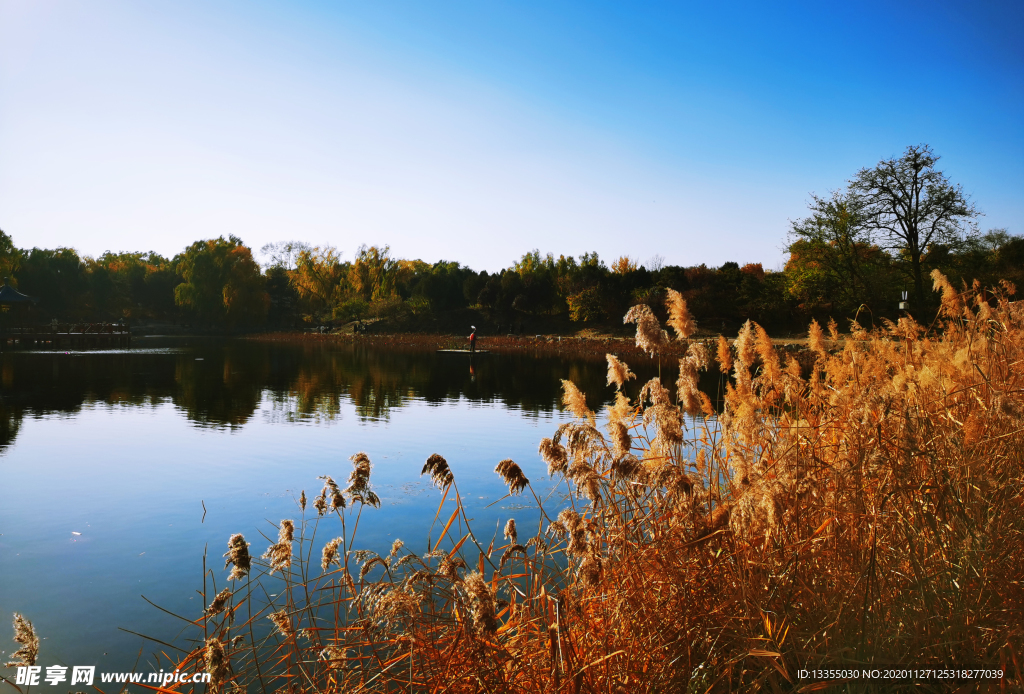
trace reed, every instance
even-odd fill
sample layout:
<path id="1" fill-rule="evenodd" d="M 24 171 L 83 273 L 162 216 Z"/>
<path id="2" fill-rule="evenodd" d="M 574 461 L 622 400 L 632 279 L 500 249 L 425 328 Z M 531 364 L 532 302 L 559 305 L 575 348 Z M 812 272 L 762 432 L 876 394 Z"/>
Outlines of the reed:
<path id="1" fill-rule="evenodd" d="M 721 338 L 716 346 L 725 410 L 716 417 L 695 376 L 713 365 L 703 344 L 685 347 L 675 394 L 654 378 L 631 400 L 619 390 L 630 374 L 624 362 L 609 356 L 609 385 L 616 387 L 614 404 L 597 417 L 574 384 L 564 382 L 565 404 L 574 417 L 541 442 L 539 452 L 565 491 L 564 504 L 546 509 L 517 464 L 505 459 L 496 468 L 510 492 L 533 495 L 537 509 L 508 520 L 502 537 L 485 546 L 474 532 L 458 490 L 457 473 L 436 453 L 423 466 L 441 496 L 425 554 L 415 554 L 398 541 L 387 556 L 353 549 L 363 508 L 376 505 L 369 458 L 359 453 L 345 491 L 329 479 L 314 505 L 317 514 L 284 526 L 262 559 L 250 559 L 243 536 L 232 535 L 227 555 L 235 585 L 218 593 L 214 571 L 203 576 L 209 609 L 192 623 L 195 643 L 177 667 L 212 671 L 217 688 L 299 692 L 622 692 L 795 691 L 798 668 L 878 664 L 984 665 L 1004 670 L 1003 691 L 1024 686 L 1024 311 L 1007 283 L 988 292 L 976 286 L 958 291 L 936 274 L 942 312 L 930 327 L 906 317 L 870 334 L 854 325 L 850 338 L 810 325 L 811 364 L 780 358 L 762 327 L 748 322 L 733 346 Z M 631 310 L 642 349 L 658 349 L 669 339 L 649 310 Z M 681 297 L 668 306 L 677 338 L 686 339 L 695 330 Z M 898 691 L 902 684 L 861 684 L 857 691 Z M 537 533 L 520 544 L 530 514 L 535 514 Z"/>

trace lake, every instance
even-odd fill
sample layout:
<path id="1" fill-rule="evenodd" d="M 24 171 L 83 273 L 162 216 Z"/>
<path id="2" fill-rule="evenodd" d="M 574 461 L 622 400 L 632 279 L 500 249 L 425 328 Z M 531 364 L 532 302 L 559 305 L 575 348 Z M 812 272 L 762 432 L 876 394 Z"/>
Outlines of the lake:
<path id="1" fill-rule="evenodd" d="M 500 459 L 515 459 L 540 494 L 552 491 L 537 444 L 570 416 L 560 410 L 561 378 L 571 379 L 588 395 L 592 409 L 612 400 L 603 358 L 521 354 L 449 354 L 419 351 L 385 352 L 354 346 L 190 338 L 140 338 L 130 350 L 103 352 L 6 352 L 0 360 L 0 663 L 16 649 L 9 624 L 13 611 L 31 619 L 42 642 L 38 664 L 97 665 L 97 671 L 148 670 L 152 650 L 168 650 L 118 627 L 174 642 L 181 622 L 148 604 L 144 598 L 193 619 L 200 615 L 203 553 L 223 586 L 222 556 L 231 533 L 244 533 L 255 556 L 263 553 L 279 519 L 301 517 L 296 500 L 304 489 L 311 501 L 322 485 L 317 476 L 327 474 L 344 483 L 351 469 L 348 457 L 365 450 L 374 464 L 371 482 L 383 504 L 365 510 L 355 548 L 386 550 L 396 537 L 421 553 L 442 494 L 418 475 L 426 458 L 437 451 L 448 459 L 478 535 L 487 538 L 512 515 L 525 529 L 538 518 L 521 496 L 498 502 L 507 491 L 492 470 Z M 657 374 L 657 364 L 631 364 L 642 381 Z"/>

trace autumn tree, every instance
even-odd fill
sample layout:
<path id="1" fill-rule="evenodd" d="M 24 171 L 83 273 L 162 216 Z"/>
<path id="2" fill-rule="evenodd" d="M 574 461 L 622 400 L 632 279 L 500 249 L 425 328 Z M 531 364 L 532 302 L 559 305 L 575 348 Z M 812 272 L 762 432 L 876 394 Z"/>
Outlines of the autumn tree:
<path id="1" fill-rule="evenodd" d="M 369 301 L 392 297 L 396 292 L 400 274 L 401 266 L 399 261 L 390 255 L 390 247 L 386 245 L 381 247 L 364 245 L 359 248 L 356 259 L 353 263 L 349 272 L 349 278 L 353 288 L 357 292 L 365 299 Z"/>
<path id="2" fill-rule="evenodd" d="M 176 258 L 178 270 L 184 281 L 176 287 L 174 292 L 176 304 L 191 312 L 198 320 L 211 324 L 224 323 L 231 326 L 249 326 L 262 324 L 266 317 L 270 302 L 265 286 L 265 280 L 248 247 L 238 238 L 232 235 L 226 241 L 224 237 L 195 242 Z"/>
<path id="3" fill-rule="evenodd" d="M 639 266 L 638 262 L 634 259 L 627 255 L 623 255 L 613 262 L 610 268 L 613 273 L 624 275 L 637 270 Z"/>
<path id="4" fill-rule="evenodd" d="M 292 280 L 303 307 L 316 321 L 331 316 L 333 309 L 341 303 L 347 286 L 349 266 L 341 262 L 341 255 L 333 246 L 315 247 L 307 246 L 298 250 L 295 259 L 295 269 L 292 273 Z"/>
<path id="5" fill-rule="evenodd" d="M 167 318 L 174 310 L 174 287 L 182 281 L 177 274 L 174 263 L 154 252 L 126 252 L 114 253 L 109 251 L 95 259 L 85 258 L 93 311 L 99 315 L 110 319 L 125 318 L 156 317 Z"/>
<path id="6" fill-rule="evenodd" d="M 877 234 L 880 245 L 894 254 L 904 272 L 913 283 L 916 306 L 920 309 L 926 305 L 925 278 L 928 274 L 929 252 L 940 247 L 954 251 L 959 250 L 978 232 L 972 221 L 980 214 L 959 185 L 955 185 L 935 166 L 939 159 L 927 145 L 909 146 L 901 157 L 881 161 L 873 168 L 861 169 L 850 183 L 849 191 L 856 201 L 856 213 L 862 217 L 865 228 L 873 234 Z"/>

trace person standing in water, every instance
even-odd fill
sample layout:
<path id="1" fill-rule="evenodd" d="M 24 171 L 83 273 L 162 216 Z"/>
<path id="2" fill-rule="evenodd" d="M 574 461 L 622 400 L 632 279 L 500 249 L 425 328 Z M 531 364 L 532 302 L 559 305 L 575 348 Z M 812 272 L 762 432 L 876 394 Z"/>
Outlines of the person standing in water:
<path id="1" fill-rule="evenodd" d="M 476 336 L 475 334 L 476 326 L 471 326 L 473 331 L 469 337 L 470 347 L 470 352 L 473 353 L 475 352 L 476 342 Z"/>

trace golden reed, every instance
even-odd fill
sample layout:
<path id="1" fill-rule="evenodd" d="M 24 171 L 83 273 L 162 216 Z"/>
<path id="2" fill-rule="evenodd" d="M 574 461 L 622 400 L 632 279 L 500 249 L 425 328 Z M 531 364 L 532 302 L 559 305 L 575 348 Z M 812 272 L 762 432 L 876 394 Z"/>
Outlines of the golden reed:
<path id="1" fill-rule="evenodd" d="M 214 571 L 204 576 L 204 596 L 217 596 L 193 627 L 201 630 L 191 653 L 170 665 L 214 673 L 214 689 L 301 692 L 633 692 L 796 691 L 798 669 L 888 664 L 983 665 L 1003 670 L 1002 691 L 1024 687 L 1024 312 L 1010 285 L 956 288 L 936 273 L 942 308 L 934 324 L 923 326 L 908 316 L 871 332 L 852 322 L 849 337 L 811 323 L 805 359 L 782 358 L 761 326 L 748 321 L 733 342 L 720 336 L 712 353 L 700 342 L 686 343 L 674 392 L 656 378 L 627 394 L 631 372 L 619 357 L 608 355 L 608 383 L 615 388 L 612 404 L 595 414 L 576 385 L 563 381 L 564 405 L 574 417 L 541 442 L 539 453 L 566 494 L 566 503 L 548 512 L 517 464 L 505 459 L 495 468 L 512 493 L 531 493 L 538 505 L 507 520 L 501 538 L 476 535 L 448 461 L 434 453 L 422 469 L 442 495 L 423 555 L 397 541 L 386 556 L 352 550 L 363 510 L 380 505 L 372 489 L 370 458 L 357 453 L 345 491 L 327 477 L 313 516 L 279 527 L 278 541 L 252 564 L 244 537 L 232 535 L 227 556 L 231 580 L 247 576 L 246 586 L 218 593 Z M 637 345 L 649 353 L 667 353 L 669 338 L 648 306 L 636 306 L 625 317 L 637 325 Z M 696 328 L 681 296 L 670 292 L 666 306 L 677 340 L 688 341 Z M 35 658 L 31 625 L 15 618 L 21 659 Z M 698 377 L 705 371 L 720 372 L 718 393 L 700 391 Z M 537 521 L 535 535 L 519 544 L 530 515 Z M 887 683 L 857 691 L 895 691 L 901 686 Z M 247 619 L 230 620 L 242 608 Z"/>

